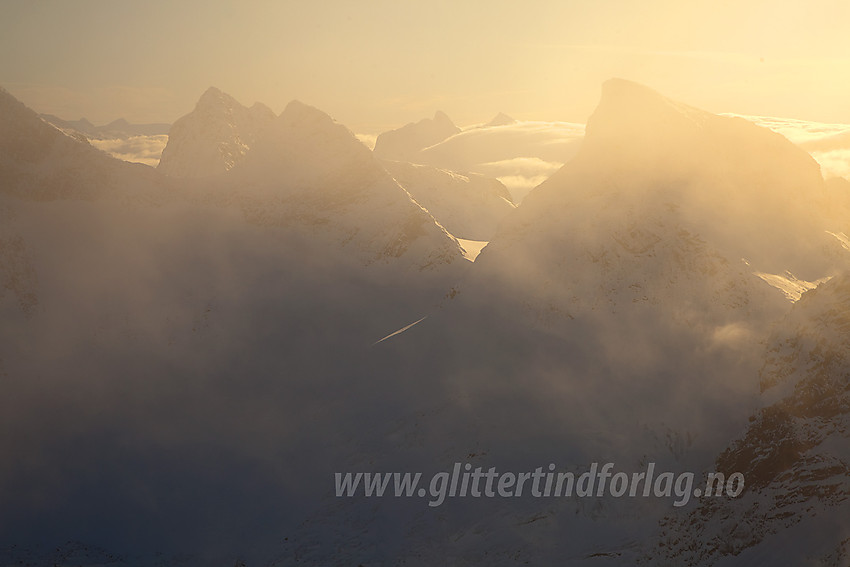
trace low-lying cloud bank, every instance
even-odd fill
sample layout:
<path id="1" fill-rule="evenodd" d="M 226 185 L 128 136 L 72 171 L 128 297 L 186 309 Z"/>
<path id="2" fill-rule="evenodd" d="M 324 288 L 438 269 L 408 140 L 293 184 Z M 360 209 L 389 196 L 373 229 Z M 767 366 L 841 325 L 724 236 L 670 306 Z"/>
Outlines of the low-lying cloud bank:
<path id="1" fill-rule="evenodd" d="M 457 171 L 466 171 L 496 177 L 508 188 L 515 203 L 519 203 L 528 192 L 555 172 L 575 154 L 584 135 L 584 125 L 562 122 L 516 121 L 512 123 L 489 126 L 473 127 L 421 151 L 419 158 L 423 163 Z"/>
<path id="2" fill-rule="evenodd" d="M 91 139 L 90 143 L 97 148 L 104 151 L 117 158 L 126 161 L 140 163 L 153 167 L 158 165 L 163 150 L 168 140 L 168 135 L 154 135 L 152 136 L 136 136 L 124 139 Z"/>
<path id="3" fill-rule="evenodd" d="M 515 198 L 524 196 L 563 166 L 563 162 L 553 161 L 546 161 L 536 157 L 519 157 L 515 158 L 479 164 L 475 166 L 479 173 L 496 178 L 504 184 Z"/>

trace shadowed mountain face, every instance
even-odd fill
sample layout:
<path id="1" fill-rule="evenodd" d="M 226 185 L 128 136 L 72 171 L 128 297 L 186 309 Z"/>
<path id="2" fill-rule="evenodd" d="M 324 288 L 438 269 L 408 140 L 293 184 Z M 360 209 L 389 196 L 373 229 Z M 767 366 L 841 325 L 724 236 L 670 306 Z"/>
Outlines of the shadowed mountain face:
<path id="1" fill-rule="evenodd" d="M 0 464 L 0 560 L 105 564 L 117 550 L 124 565 L 200 565 L 245 559 L 264 565 L 399 563 L 516 564 L 622 565 L 757 560 L 765 545 L 818 531 L 817 548 L 839 565 L 847 530 L 823 530 L 814 517 L 843 511 L 842 339 L 848 215 L 839 187 L 825 187 L 816 163 L 781 137 L 739 119 L 719 117 L 682 105 L 637 84 L 608 81 L 577 157 L 505 214 L 491 242 L 473 265 L 462 258 L 457 240 L 434 217 L 471 217 L 446 190 L 472 190 L 472 180 L 440 186 L 431 203 L 410 195 L 450 173 L 380 161 L 345 128 L 317 109 L 294 101 L 242 147 L 244 126 L 220 118 L 247 110 L 208 90 L 186 124 L 210 103 L 209 129 L 192 130 L 199 148 L 236 148 L 232 168 L 210 153 L 220 174 L 202 179 L 180 179 L 118 162 L 48 126 L 3 92 L 0 137 L 0 376 L 6 388 L 0 406 L 2 454 L 17 456 Z M 423 482 L 457 462 L 518 473 L 549 466 L 578 473 L 595 460 L 632 474 L 655 462 L 659 470 L 744 473 L 749 487 L 741 499 L 698 500 L 673 508 L 670 498 L 467 498 L 430 508 L 426 498 L 334 498 L 334 472 L 423 472 Z M 812 282 L 835 276 L 795 303 L 767 281 Z M 499 187 L 482 186 L 482 214 L 501 197 Z M 381 343 L 376 341 L 416 321 L 421 322 Z M 689 545 L 709 534 L 705 547 Z"/>

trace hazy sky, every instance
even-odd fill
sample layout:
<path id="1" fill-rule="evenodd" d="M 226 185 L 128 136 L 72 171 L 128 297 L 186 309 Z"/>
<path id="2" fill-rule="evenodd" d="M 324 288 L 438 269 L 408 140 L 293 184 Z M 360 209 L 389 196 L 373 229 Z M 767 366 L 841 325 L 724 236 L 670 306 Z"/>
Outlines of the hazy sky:
<path id="1" fill-rule="evenodd" d="M 358 0 L 250 2 L 157 0 L 142 2 L 94 0 L 60 1 L 0 0 L 0 84 L 35 110 L 74 119 L 84 116 L 98 124 L 123 116 L 132 121 L 171 121 L 190 111 L 201 92 L 213 84 L 248 105 L 261 100 L 278 113 L 293 97 L 320 108 L 358 132 L 373 133 L 430 115 L 442 108 L 460 125 L 487 121 L 500 110 L 519 118 L 584 122 L 596 103 L 601 82 L 613 75 L 642 82 L 669 96 L 712 111 L 781 116 L 832 122 L 850 122 L 850 4 L 845 0 L 802 1 L 563 0 L 510 2 L 494 0 Z"/>

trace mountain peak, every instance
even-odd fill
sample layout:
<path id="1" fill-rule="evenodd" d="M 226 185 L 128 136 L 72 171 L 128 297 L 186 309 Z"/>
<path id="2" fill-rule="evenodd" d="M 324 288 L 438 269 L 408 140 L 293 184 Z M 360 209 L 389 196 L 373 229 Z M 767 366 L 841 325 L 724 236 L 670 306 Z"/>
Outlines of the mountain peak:
<path id="1" fill-rule="evenodd" d="M 374 152 L 382 158 L 403 161 L 416 161 L 416 156 L 420 150 L 440 142 L 453 135 L 457 134 L 461 131 L 443 111 L 437 111 L 432 119 L 425 118 L 415 123 L 410 123 L 398 129 L 388 131 L 379 135 L 376 141 Z"/>
<path id="2" fill-rule="evenodd" d="M 255 102 L 249 109 L 252 113 L 259 114 L 267 115 L 276 116 L 272 109 L 266 105 L 260 102 Z"/>
<path id="3" fill-rule="evenodd" d="M 501 112 L 499 112 L 493 119 L 484 125 L 484 127 L 491 127 L 508 125 L 516 123 L 515 119 Z"/>
<path id="4" fill-rule="evenodd" d="M 256 140 L 258 134 L 276 119 L 274 114 L 267 106 L 256 103 L 250 110 L 231 96 L 214 87 L 209 87 L 199 99 L 193 111 L 177 120 L 170 129 L 168 142 L 162 154 L 158 169 L 167 175 L 178 177 L 198 177 L 220 173 L 229 170 L 242 160 Z"/>
<path id="5" fill-rule="evenodd" d="M 638 139 L 653 139 L 677 137 L 698 130 L 700 126 L 713 118 L 711 114 L 667 98 L 650 88 L 628 80 L 616 78 L 604 82 L 599 104 L 587 123 L 586 136 L 592 141 L 597 138 L 622 137 L 626 136 Z"/>
<path id="6" fill-rule="evenodd" d="M 604 83 L 599 104 L 588 120 L 581 153 L 590 159 L 586 163 L 602 164 L 622 171 L 648 164 L 655 164 L 656 169 L 665 171 L 668 178 L 682 176 L 683 172 L 697 170 L 705 171 L 734 166 L 739 178 L 750 177 L 755 186 L 767 186 L 773 181 L 785 186 L 794 178 L 801 187 L 822 182 L 819 166 L 809 155 L 792 144 L 781 135 L 740 118 L 719 116 L 670 99 L 643 85 L 622 79 L 613 79 Z M 739 157 L 744 150 L 750 156 L 747 161 Z"/>
<path id="7" fill-rule="evenodd" d="M 306 104 L 298 100 L 292 100 L 285 108 L 278 119 L 290 126 L 317 125 L 322 123 L 327 124 L 332 124 L 336 122 L 329 115 L 315 107 Z"/>
<path id="8" fill-rule="evenodd" d="M 623 106 L 646 111 L 667 112 L 674 112 L 694 119 L 703 120 L 713 115 L 708 112 L 668 98 L 649 87 L 626 79 L 613 78 L 603 83 L 599 107 L 606 106 L 616 108 Z"/>
<path id="9" fill-rule="evenodd" d="M 228 94 L 213 86 L 210 86 L 202 95 L 199 99 L 196 105 L 196 109 L 203 108 L 209 108 L 222 107 L 232 108 L 237 106 L 241 106 L 241 104 Z"/>
<path id="10" fill-rule="evenodd" d="M 19 101 L 7 90 L 0 85 L 0 104 L 7 106 L 11 109 L 13 107 L 23 110 L 28 111 L 23 103 Z"/>
<path id="11" fill-rule="evenodd" d="M 220 97 L 225 96 L 225 93 L 216 87 L 214 86 L 209 86 L 202 95 L 200 99 L 209 98 L 216 98 Z"/>
<path id="12" fill-rule="evenodd" d="M 667 99 L 665 97 L 653 89 L 640 83 L 622 78 L 614 77 L 603 82 L 602 87 L 602 97 L 621 96 L 629 97 L 646 96 L 654 98 Z"/>
<path id="13" fill-rule="evenodd" d="M 447 114 L 440 110 L 435 112 L 433 119 L 433 122 L 442 126 L 445 125 L 454 126 L 454 124 Z"/>
<path id="14" fill-rule="evenodd" d="M 64 136 L 57 133 L 56 129 L 43 120 L 33 111 L 17 99 L 8 91 L 0 86 L 0 133 L 0 154 L 7 149 L 14 155 L 25 155 L 30 148 L 39 158 L 43 157 L 41 150 L 47 150 L 54 140 Z M 35 161 L 36 157 L 34 155 L 31 161 Z"/>
<path id="15" fill-rule="evenodd" d="M 297 100 L 292 100 L 271 125 L 272 137 L 279 140 L 293 136 L 320 140 L 324 140 L 324 144 L 333 145 L 340 142 L 344 146 L 356 141 L 356 137 L 348 129 L 322 110 Z M 358 141 L 355 145 L 359 147 L 361 145 Z"/>
<path id="16" fill-rule="evenodd" d="M 346 127 L 321 110 L 297 100 L 292 100 L 278 117 L 274 119 L 251 153 L 249 161 L 256 167 L 277 169 L 284 167 L 294 176 L 296 171 L 329 171 L 334 169 L 339 162 L 372 160 L 371 154 Z"/>
<path id="17" fill-rule="evenodd" d="M 130 123 L 126 119 L 122 118 L 119 118 L 115 120 L 104 126 L 105 129 L 126 129 L 130 127 Z"/>

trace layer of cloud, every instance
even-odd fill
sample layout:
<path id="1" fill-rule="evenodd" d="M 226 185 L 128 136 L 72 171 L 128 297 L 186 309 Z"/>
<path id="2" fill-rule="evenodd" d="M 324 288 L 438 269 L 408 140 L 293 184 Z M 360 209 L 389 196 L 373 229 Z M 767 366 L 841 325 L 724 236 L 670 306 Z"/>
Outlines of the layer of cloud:
<path id="1" fill-rule="evenodd" d="M 451 170 L 477 173 L 497 178 L 508 188 L 515 203 L 519 203 L 528 192 L 555 172 L 575 154 L 584 135 L 584 125 L 564 122 L 519 121 L 509 124 L 494 126 L 479 126 L 467 128 L 462 132 L 422 151 L 418 157 L 424 163 Z"/>
<path id="2" fill-rule="evenodd" d="M 826 152 L 811 152 L 811 154 L 820 164 L 825 178 L 836 177 L 842 177 L 850 181 L 850 147 L 842 150 L 837 150 Z"/>
<path id="3" fill-rule="evenodd" d="M 564 165 L 560 162 L 547 161 L 534 157 L 519 157 L 515 158 L 480 164 L 476 166 L 477 172 L 496 178 L 508 188 L 515 200 L 522 198 Z"/>
<path id="4" fill-rule="evenodd" d="M 374 149 L 377 139 L 377 135 L 371 134 L 356 134 L 357 139 L 359 140 L 370 149 Z"/>
<path id="5" fill-rule="evenodd" d="M 153 136 L 136 136 L 125 139 L 91 139 L 90 143 L 97 148 L 106 152 L 119 159 L 131 162 L 141 163 L 153 167 L 158 165 L 162 152 L 168 141 L 168 135 L 155 135 Z"/>

